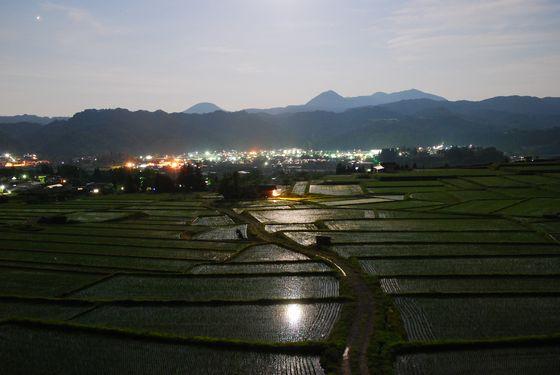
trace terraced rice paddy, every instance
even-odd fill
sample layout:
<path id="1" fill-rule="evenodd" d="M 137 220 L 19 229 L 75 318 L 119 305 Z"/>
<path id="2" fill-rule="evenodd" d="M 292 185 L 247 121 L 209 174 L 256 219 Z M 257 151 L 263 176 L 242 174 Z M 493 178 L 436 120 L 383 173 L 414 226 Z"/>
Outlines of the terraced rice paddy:
<path id="1" fill-rule="evenodd" d="M 267 232 L 274 233 L 281 231 L 300 230 L 315 230 L 319 229 L 313 224 L 268 224 L 264 227 Z"/>
<path id="2" fill-rule="evenodd" d="M 308 260 L 310 258 L 302 254 L 288 250 L 275 244 L 267 244 L 265 245 L 261 245 L 250 247 L 244 250 L 231 261 L 234 262 L 270 262 L 285 261 Z"/>
<path id="3" fill-rule="evenodd" d="M 538 293 L 557 292 L 560 288 L 560 277 L 556 276 L 530 275 L 520 276 L 522 275 L 479 276 L 481 275 L 453 275 L 443 276 L 429 275 L 427 276 L 417 275 L 412 276 L 384 277 L 380 279 L 380 285 L 385 293 L 397 295 L 402 294 L 415 294 L 448 293 L 455 294 L 460 293 L 469 294 L 485 293 L 504 294 L 509 293 L 513 294 L 520 293 Z"/>
<path id="4" fill-rule="evenodd" d="M 194 221 L 193 219 L 192 225 L 213 226 L 219 226 L 235 224 L 235 223 L 229 216 L 225 215 L 221 216 L 217 216 L 197 217 Z"/>
<path id="5" fill-rule="evenodd" d="M 332 211 L 306 217 L 302 223 L 315 224 L 318 230 L 294 227 L 283 232 L 283 236 L 313 250 L 318 236 L 330 237 L 331 245 L 322 247 L 344 258 L 356 258 L 363 271 L 378 279 L 381 290 L 392 297 L 393 305 L 400 314 L 406 334 L 401 340 L 420 340 L 426 344 L 415 344 L 410 353 L 397 354 L 393 370 L 398 374 L 496 373 L 555 373 L 560 371 L 557 340 L 551 339 L 541 348 L 538 343 L 522 344 L 527 337 L 550 337 L 560 331 L 560 323 L 557 312 L 560 299 L 560 226 L 556 225 L 560 207 L 556 198 L 560 181 L 556 175 L 544 175 L 540 169 L 517 168 L 500 171 L 483 169 L 415 171 L 381 175 L 360 183 L 370 195 L 355 199 L 331 198 L 312 202 L 331 206 Z M 289 211 L 278 216 L 256 217 L 263 222 L 275 221 L 299 223 Z M 372 210 L 368 218 L 352 217 L 342 218 L 346 209 Z M 379 201 L 383 194 L 404 194 L 403 201 Z M 359 181 L 353 176 L 336 176 L 333 181 L 348 183 Z M 454 340 L 473 349 L 453 347 L 452 343 L 438 340 Z M 492 340 L 486 347 L 475 340 Z"/>
<path id="6" fill-rule="evenodd" d="M 25 325 L 3 324 L 0 328 L 0 361 L 4 368 L 13 368 L 24 374 L 37 373 L 37 364 L 40 363 L 41 373 L 73 373 L 77 368 L 81 373 L 92 374 L 98 373 L 101 365 L 105 374 L 114 374 L 133 373 L 137 374 L 172 373 L 204 374 L 215 373 L 282 374 L 288 373 L 307 374 L 311 375 L 324 373 L 320 365 L 318 356 L 264 352 L 206 347 L 154 340 L 140 340 L 120 335 L 107 335 L 77 330 L 64 330 L 52 328 L 39 328 Z M 61 360 L 52 361 L 53 357 Z"/>
<path id="7" fill-rule="evenodd" d="M 117 306 L 103 306 L 79 316 L 74 322 L 85 324 L 102 325 L 118 328 L 138 328 L 144 330 L 184 336 L 197 336 L 277 342 L 294 342 L 310 340 L 326 340 L 341 310 L 341 304 L 333 303 L 315 303 L 311 304 L 289 303 L 262 305 L 189 305 Z"/>
<path id="8" fill-rule="evenodd" d="M 70 296 L 78 298 L 107 299 L 151 299 L 197 301 L 212 300 L 231 300 L 280 299 L 321 298 L 338 296 L 338 280 L 332 276 L 279 276 L 261 277 L 257 276 L 245 277 L 210 277 L 170 276 L 150 276 L 118 275 L 102 282 L 76 292 Z"/>
<path id="9" fill-rule="evenodd" d="M 325 224 L 329 229 L 341 231 L 348 230 L 388 231 L 499 231 L 503 230 L 508 231 L 527 231 L 528 229 L 516 222 L 504 220 L 470 219 L 459 219 L 455 220 L 437 219 L 430 220 L 350 220 L 326 221 Z"/>
<path id="10" fill-rule="evenodd" d="M 332 232 L 318 232 L 301 231 L 297 232 L 284 232 L 285 236 L 304 246 L 310 246 L 316 243 L 316 236 L 330 236 L 333 244 L 340 243 L 380 243 L 403 242 L 450 243 L 467 243 L 471 242 L 478 243 L 543 243 L 551 241 L 544 236 L 540 234 L 532 232 L 507 232 L 509 233 L 483 231 L 477 232 L 367 232 L 344 232 L 340 231 Z"/>
<path id="11" fill-rule="evenodd" d="M 45 270 L 23 269 L 2 267 L 0 274 L 0 293 L 3 295 L 10 295 L 40 297 L 57 297 L 73 290 L 78 287 L 87 285 L 101 279 L 106 275 L 92 273 L 60 272 Z"/>
<path id="12" fill-rule="evenodd" d="M 376 276 L 411 275 L 504 275 L 508 274 L 521 275 L 560 275 L 560 257 L 537 256 L 539 257 L 485 257 L 437 258 L 379 259 L 364 259 L 359 262 L 366 272 Z"/>
<path id="13" fill-rule="evenodd" d="M 452 373 L 491 374 L 507 375 L 512 374 L 554 374 L 560 372 L 560 346 L 524 346 L 500 348 L 453 350 L 449 350 L 424 353 L 404 354 L 397 357 L 395 364 L 395 374 L 400 375 L 416 374 L 423 375 L 433 374 L 438 375 L 444 375 Z"/>
<path id="14" fill-rule="evenodd" d="M 68 320 L 91 309 L 94 305 L 87 302 L 83 302 L 61 303 L 57 301 L 49 300 L 23 299 L 18 299 L 2 298 L 0 301 L 0 320 L 15 318 L 42 319 L 55 320 L 59 320 L 63 321 Z"/>
<path id="15" fill-rule="evenodd" d="M 46 361 L 50 364 L 40 366 L 40 373 L 73 373 L 77 365 L 84 373 L 124 373 L 134 368 L 134 373 L 267 373 L 322 374 L 318 349 L 308 350 L 297 347 L 284 355 L 273 347 L 278 343 L 288 343 L 326 341 L 343 308 L 343 302 L 339 302 L 339 275 L 327 264 L 275 244 L 253 242 L 247 226 L 212 208 L 204 200 L 178 201 L 115 199 L 108 197 L 75 201 L 0 208 L 0 357 L 1 368 L 24 373 L 38 373 L 37 362 Z M 273 201 L 246 202 L 249 209 L 267 211 L 283 207 Z M 66 215 L 66 224 L 39 224 L 37 217 Z M 161 335 L 203 337 L 195 342 L 167 342 Z M 55 321 L 54 326 L 25 322 L 5 323 L 5 319 L 30 319 Z M 64 326 L 59 324 L 79 324 L 87 329 Z M 85 351 L 89 353 L 86 360 L 79 355 Z M 105 328 L 122 330 L 102 333 Z M 291 210 L 295 203 L 283 206 Z M 306 229 L 317 229 L 313 224 Z"/>
<path id="16" fill-rule="evenodd" d="M 234 225 L 217 227 L 202 233 L 196 234 L 192 239 L 201 240 L 238 240 L 247 238 L 247 227 L 246 223 L 241 225 Z"/>
<path id="17" fill-rule="evenodd" d="M 345 219 L 375 218 L 375 214 L 373 210 L 345 209 L 295 209 L 293 210 L 281 210 L 259 211 L 250 211 L 249 214 L 263 224 L 283 224 L 306 223 L 313 223 L 320 220 Z"/>
<path id="18" fill-rule="evenodd" d="M 369 346 L 369 370 L 384 369 L 393 358 L 378 348 L 394 348 L 393 371 L 398 374 L 499 373 L 560 373 L 558 334 L 560 327 L 560 227 L 558 223 L 560 179 L 539 169 L 526 169 L 516 164 L 514 168 L 442 169 L 386 173 L 365 178 L 339 175 L 295 183 L 291 197 L 233 203 L 193 196 L 121 195 L 46 204 L 20 205 L 10 203 L 0 208 L 0 319 L 44 319 L 57 321 L 49 324 L 26 321 L 0 322 L 0 362 L 27 374 L 40 362 L 45 372 L 69 372 L 77 366 L 94 374 L 101 363 L 112 372 L 159 373 L 260 373 L 323 374 L 318 343 L 332 345 L 331 332 L 337 332 L 337 340 L 365 331 L 370 302 L 376 310 Z M 71 220 L 65 225 L 38 224 L 37 216 L 65 215 Z M 332 243 L 316 247 L 316 236 L 330 237 Z M 372 293 L 365 304 L 359 299 L 366 288 Z M 351 366 L 359 361 L 350 350 Z"/>
<path id="19" fill-rule="evenodd" d="M 202 265 L 194 267 L 190 272 L 194 274 L 255 274 L 278 273 L 292 273 L 315 272 L 332 272 L 333 270 L 328 266 L 321 262 L 308 262 L 296 261 L 298 262 L 272 263 L 253 263 L 249 264 L 243 263 Z"/>
<path id="20" fill-rule="evenodd" d="M 328 206 L 333 206 L 356 205 L 361 204 L 378 203 L 392 201 L 389 199 L 377 197 L 373 198 L 366 198 L 360 199 L 346 200 L 326 201 L 322 202 L 323 205 Z"/>
<path id="21" fill-rule="evenodd" d="M 307 188 L 307 181 L 303 181 L 299 182 L 296 182 L 292 190 L 292 194 L 302 196 L 304 195 Z"/>
<path id="22" fill-rule="evenodd" d="M 407 334 L 410 340 L 461 339 L 480 339 L 496 337 L 544 335 L 550 332 L 557 332 L 560 328 L 560 317 L 557 313 L 560 306 L 560 296 L 551 297 L 545 296 L 483 296 L 407 297 L 397 296 L 394 300 L 403 317 Z M 441 316 L 441 311 L 445 311 L 445 317 Z"/>
<path id="23" fill-rule="evenodd" d="M 346 258 L 355 257 L 408 257 L 431 256 L 437 257 L 446 256 L 461 256 L 470 255 L 474 256 L 491 255 L 545 255 L 560 254 L 560 249 L 555 243 L 533 245 L 521 244 L 481 244 L 477 243 L 451 244 L 444 244 L 438 243 L 430 244 L 407 243 L 403 244 L 375 244 L 353 245 L 335 245 L 330 248 L 341 256 Z"/>
<path id="24" fill-rule="evenodd" d="M 363 193 L 362 188 L 358 185 L 313 185 L 313 184 L 309 186 L 309 193 L 312 194 L 326 195 L 337 196 L 344 196 L 359 195 Z"/>

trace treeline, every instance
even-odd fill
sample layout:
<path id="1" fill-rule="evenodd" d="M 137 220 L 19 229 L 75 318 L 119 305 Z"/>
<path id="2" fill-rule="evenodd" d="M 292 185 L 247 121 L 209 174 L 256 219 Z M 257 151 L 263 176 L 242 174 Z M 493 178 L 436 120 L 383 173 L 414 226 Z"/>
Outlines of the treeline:
<path id="1" fill-rule="evenodd" d="M 493 147 L 453 147 L 430 153 L 426 149 L 406 148 L 386 148 L 382 150 L 378 157 L 380 163 L 395 163 L 399 166 L 405 168 L 427 168 L 450 167 L 466 167 L 476 165 L 485 165 L 495 163 L 507 162 L 508 158 L 503 152 Z"/>
<path id="2" fill-rule="evenodd" d="M 150 169 L 137 170 L 124 167 L 105 170 L 95 169 L 91 174 L 79 167 L 74 165 L 60 165 L 54 168 L 50 165 L 46 164 L 38 167 L 33 174 L 39 175 L 56 176 L 65 180 L 73 186 L 81 186 L 92 183 L 107 184 L 111 184 L 114 190 L 131 193 L 137 192 L 148 191 L 167 193 L 174 192 L 180 192 L 203 191 L 207 189 L 207 181 L 203 174 L 200 166 L 191 164 L 187 164 L 178 169 L 173 169 L 169 168 L 160 170 Z M 7 170 L 8 174 L 14 172 Z"/>
<path id="3" fill-rule="evenodd" d="M 431 153 L 424 149 L 408 148 L 387 148 L 382 150 L 378 157 L 380 163 L 394 163 L 403 168 L 426 168 L 449 167 L 464 167 L 478 165 L 486 165 L 494 163 L 508 162 L 508 157 L 501 151 L 493 147 L 452 147 L 440 150 L 434 153 Z"/>
<path id="4" fill-rule="evenodd" d="M 160 170 L 150 169 L 137 170 L 126 168 L 120 168 L 108 170 L 95 169 L 90 178 L 90 182 L 101 183 L 111 183 L 118 190 L 128 193 L 150 191 L 164 193 L 181 192 L 204 191 L 207 187 L 206 179 L 203 175 L 200 167 L 192 164 L 186 164 L 177 170 L 171 169 Z"/>

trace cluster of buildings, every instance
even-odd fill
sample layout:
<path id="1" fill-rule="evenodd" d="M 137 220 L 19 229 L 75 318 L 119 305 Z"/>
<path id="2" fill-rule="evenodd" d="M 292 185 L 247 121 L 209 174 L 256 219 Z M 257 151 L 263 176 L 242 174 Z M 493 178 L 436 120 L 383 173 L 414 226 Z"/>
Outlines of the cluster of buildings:
<path id="1" fill-rule="evenodd" d="M 147 168 L 161 169 L 166 168 L 179 168 L 186 163 L 198 164 L 210 169 L 227 165 L 234 167 L 254 167 L 264 169 L 281 169 L 286 172 L 295 171 L 315 171 L 334 170 L 337 163 L 344 162 L 359 162 L 372 161 L 381 150 L 372 150 L 364 151 L 360 150 L 344 151 L 336 150 L 336 151 L 290 148 L 288 149 L 260 150 L 239 151 L 235 150 L 192 152 L 174 156 L 166 155 L 145 155 L 129 158 L 121 164 L 113 165 L 113 167 L 121 167 L 142 169 Z"/>
<path id="2" fill-rule="evenodd" d="M 0 154 L 0 168 L 13 168 L 11 167 L 23 168 L 27 167 L 32 168 L 37 166 L 41 164 L 48 164 L 48 161 L 39 159 L 36 154 L 25 154 L 21 156 L 8 153 Z"/>

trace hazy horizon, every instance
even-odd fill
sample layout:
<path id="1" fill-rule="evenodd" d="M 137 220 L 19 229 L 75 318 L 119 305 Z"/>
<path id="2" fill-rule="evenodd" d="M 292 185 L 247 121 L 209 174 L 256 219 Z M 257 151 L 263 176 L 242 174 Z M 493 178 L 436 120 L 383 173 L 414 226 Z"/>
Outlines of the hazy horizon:
<path id="1" fill-rule="evenodd" d="M 0 96 L 0 115 L 30 114 L 53 116 L 68 116 L 87 108 L 123 108 L 179 112 L 199 102 L 212 102 L 226 110 L 273 107 L 304 103 L 321 92 L 331 89 L 344 96 L 368 95 L 376 91 L 393 92 L 414 88 L 454 100 L 478 100 L 501 95 L 559 96 L 560 70 L 560 3 L 548 0 L 526 2 L 518 0 L 462 1 L 447 2 L 428 0 L 387 2 L 354 0 L 347 1 L 235 0 L 225 2 L 201 1 L 122 1 L 110 4 L 60 0 L 0 3 L 0 76 L 3 86 Z"/>

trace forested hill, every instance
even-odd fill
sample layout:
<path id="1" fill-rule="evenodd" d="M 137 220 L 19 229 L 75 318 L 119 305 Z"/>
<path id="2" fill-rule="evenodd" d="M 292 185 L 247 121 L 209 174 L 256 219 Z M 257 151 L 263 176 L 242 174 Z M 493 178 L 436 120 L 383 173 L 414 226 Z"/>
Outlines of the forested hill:
<path id="1" fill-rule="evenodd" d="M 0 148 L 14 152 L 34 152 L 50 157 L 65 157 L 112 152 L 121 152 L 134 154 L 151 153 L 178 153 L 190 150 L 267 148 L 280 147 L 337 148 L 361 148 L 366 149 L 405 145 L 409 146 L 438 144 L 443 142 L 447 144 L 495 146 L 506 151 L 527 151 L 560 153 L 560 98 L 500 97 L 478 102 L 459 101 L 453 102 L 424 99 L 400 101 L 396 103 L 352 109 L 339 113 L 320 111 L 272 115 L 264 113 L 232 112 L 217 111 L 205 114 L 194 114 L 139 111 L 133 112 L 124 109 L 88 110 L 75 114 L 72 118 L 39 126 L 35 124 L 0 124 Z"/>

